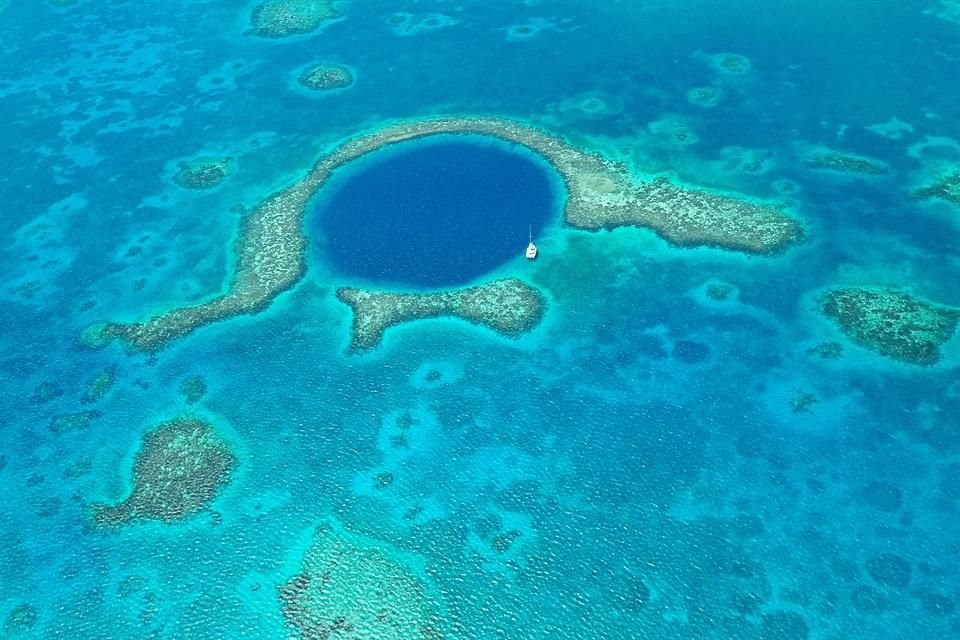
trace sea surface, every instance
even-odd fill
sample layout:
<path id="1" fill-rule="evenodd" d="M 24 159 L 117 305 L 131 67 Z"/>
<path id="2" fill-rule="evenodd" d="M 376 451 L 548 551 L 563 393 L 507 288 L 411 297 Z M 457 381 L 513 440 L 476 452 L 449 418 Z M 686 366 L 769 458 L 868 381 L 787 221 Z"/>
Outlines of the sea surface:
<path id="1" fill-rule="evenodd" d="M 281 608 L 280 587 L 298 572 L 313 529 L 328 522 L 405 567 L 440 613 L 440 637 L 470 639 L 898 640 L 960 637 L 960 343 L 955 335 L 935 367 L 901 363 L 856 345 L 818 312 L 817 298 L 831 286 L 893 287 L 945 305 L 960 306 L 960 208 L 940 199 L 920 203 L 905 196 L 960 163 L 960 5 L 946 0 L 351 0 L 340 18 L 307 35 L 272 39 L 249 34 L 252 4 L 219 0 L 11 0 L 0 7 L 0 638 L 300 638 Z M 399 120 L 433 115 L 498 116 L 528 122 L 648 175 L 744 197 L 783 201 L 808 230 L 804 241 L 772 257 L 671 245 L 646 228 L 582 231 L 563 226 L 560 178 L 542 160 L 503 143 L 461 137 L 383 150 L 343 168 L 311 204 L 303 228 L 309 240 L 304 279 L 261 311 L 206 326 L 153 355 L 81 347 L 77 339 L 93 322 L 133 321 L 219 293 L 231 274 L 234 240 L 244 216 L 266 196 L 297 181 L 341 140 Z M 181 416 L 211 423 L 236 454 L 236 472 L 211 505 L 187 520 L 96 526 L 91 506 L 122 501 L 132 487 L 134 461 L 144 433 Z M 351 311 L 334 296 L 340 285 L 408 292 L 471 285 L 508 275 L 537 286 L 549 300 L 544 322 L 518 340 L 449 317 L 389 329 L 379 348 L 350 353 Z M 230 175 L 212 189 L 186 190 L 172 181 L 181 163 L 202 156 L 230 157 Z M 871 158 L 888 167 L 880 176 L 817 170 L 807 160 L 824 148 Z M 355 77 L 346 90 L 312 92 L 297 84 L 304 67 L 321 62 L 346 65 Z M 102 393 L 87 393 L 92 379 L 104 373 L 116 382 Z M 541 252 L 535 263 L 522 258 L 530 232 Z M 729 53 L 748 61 L 733 74 L 719 63 Z M 821 358 L 816 347 L 839 343 L 840 357 Z M 206 393 L 190 397 L 183 383 L 200 378 Z M 341 629 L 303 638 L 351 638 Z"/>

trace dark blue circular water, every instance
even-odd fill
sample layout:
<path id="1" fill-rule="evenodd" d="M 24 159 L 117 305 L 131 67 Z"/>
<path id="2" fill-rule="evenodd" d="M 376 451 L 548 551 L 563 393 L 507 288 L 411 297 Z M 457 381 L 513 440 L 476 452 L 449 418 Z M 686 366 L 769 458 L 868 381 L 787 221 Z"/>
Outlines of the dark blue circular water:
<path id="1" fill-rule="evenodd" d="M 312 234 L 320 240 L 322 256 L 336 271 L 376 282 L 424 287 L 445 286 L 469 282 L 522 255 L 528 243 L 528 227 L 532 225 L 534 237 L 558 210 L 558 191 L 552 169 L 527 151 L 481 138 L 476 139 L 452 137 L 415 142 L 376 152 L 339 170 L 338 175 L 323 191 L 312 216 Z"/>

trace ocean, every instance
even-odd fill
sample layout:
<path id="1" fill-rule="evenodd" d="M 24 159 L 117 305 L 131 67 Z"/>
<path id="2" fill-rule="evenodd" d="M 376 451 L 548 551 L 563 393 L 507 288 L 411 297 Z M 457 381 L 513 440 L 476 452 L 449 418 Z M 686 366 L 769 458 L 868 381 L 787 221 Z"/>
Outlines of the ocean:
<path id="1" fill-rule="evenodd" d="M 0 0 L 0 638 L 604 639 L 887 640 L 960 637 L 960 252 L 960 4 L 955 0 L 619 0 L 270 0 L 236 3 L 219 0 Z M 523 256 L 531 238 L 540 252 L 534 261 Z"/>

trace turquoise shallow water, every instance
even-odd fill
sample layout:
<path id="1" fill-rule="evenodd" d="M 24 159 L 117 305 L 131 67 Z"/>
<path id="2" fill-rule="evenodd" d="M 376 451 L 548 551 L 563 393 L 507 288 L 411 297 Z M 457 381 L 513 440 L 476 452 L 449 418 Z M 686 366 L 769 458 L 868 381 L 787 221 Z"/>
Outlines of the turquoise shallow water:
<path id="1" fill-rule="evenodd" d="M 440 612 L 442 635 L 449 638 L 888 639 L 960 636 L 960 393 L 956 336 L 934 368 L 905 365 L 856 346 L 815 311 L 819 292 L 836 285 L 900 287 L 946 305 L 960 306 L 957 255 L 960 209 L 943 201 L 913 202 L 903 195 L 960 162 L 960 113 L 954 79 L 960 48 L 959 10 L 939 1 L 859 3 L 711 0 L 680 2 L 351 2 L 343 18 L 310 35 L 271 40 L 245 35 L 252 7 L 223 2 L 77 2 L 69 8 L 12 0 L 0 19 L 0 419 L 0 636 L 19 638 L 296 638 L 283 616 L 279 588 L 298 572 L 314 528 L 329 521 L 407 568 Z M 261 312 L 205 327 L 151 357 L 78 347 L 78 335 L 94 321 L 131 320 L 222 290 L 238 225 L 259 200 L 296 180 L 341 138 L 391 120 L 435 114 L 493 114 L 530 121 L 646 173 L 752 197 L 786 199 L 809 230 L 809 240 L 772 258 L 670 246 L 647 230 L 628 228 L 588 233 L 544 222 L 537 263 L 522 260 L 527 219 L 519 221 L 517 256 L 494 269 L 542 288 L 550 303 L 543 324 L 516 341 L 450 318 L 391 328 L 379 349 L 348 355 L 351 316 L 333 293 L 344 282 L 319 254 L 324 239 L 312 237 L 306 276 Z M 140 437 L 158 424 L 184 414 L 208 420 L 236 453 L 237 471 L 209 509 L 184 522 L 96 529 L 88 507 L 126 495 Z M 233 174 L 213 190 L 185 191 L 170 182 L 179 162 L 200 156 L 231 156 Z M 349 65 L 357 81 L 345 91 L 315 95 L 295 86 L 303 66 L 322 61 Z M 826 147 L 885 162 L 887 173 L 867 177 L 811 169 L 804 159 Z M 91 378 L 112 370 L 117 381 L 101 398 L 82 400 Z M 716 64 L 724 52 L 747 57 L 750 68 L 733 75 Z M 196 375 L 206 382 L 203 398 L 189 403 L 181 385 Z M 826 341 L 843 344 L 842 357 L 824 360 L 809 350 Z M 697 87 L 717 89 L 712 108 L 687 97 Z M 93 412 L 69 429 L 57 416 Z M 707 295 L 716 284 L 730 285 L 725 301 Z"/>

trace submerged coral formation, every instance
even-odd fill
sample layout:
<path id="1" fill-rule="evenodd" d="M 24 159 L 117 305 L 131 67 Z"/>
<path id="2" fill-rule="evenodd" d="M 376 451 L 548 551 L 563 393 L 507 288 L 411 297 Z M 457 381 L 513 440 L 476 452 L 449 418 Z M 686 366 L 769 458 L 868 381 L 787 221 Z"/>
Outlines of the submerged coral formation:
<path id="1" fill-rule="evenodd" d="M 117 379 L 115 366 L 110 366 L 99 372 L 88 382 L 81 400 L 82 404 L 89 404 L 98 401 L 106 395 L 114 385 Z"/>
<path id="2" fill-rule="evenodd" d="M 792 413 L 797 414 L 803 413 L 811 411 L 813 406 L 814 406 L 820 401 L 814 394 L 804 391 L 798 391 L 790 400 L 790 405 Z"/>
<path id="3" fill-rule="evenodd" d="M 3 625 L 4 636 L 8 635 L 11 637 L 21 634 L 26 634 L 32 631 L 36 624 L 38 616 L 36 608 L 29 604 L 25 603 L 21 603 L 13 608 L 9 613 Z"/>
<path id="4" fill-rule="evenodd" d="M 774 611 L 770 613 L 766 613 L 761 616 L 760 640 L 806 640 L 809 636 L 809 628 L 803 616 L 791 611 Z"/>
<path id="5" fill-rule="evenodd" d="M 817 151 L 806 159 L 806 163 L 810 168 L 837 172 L 870 175 L 881 175 L 888 173 L 888 166 L 878 161 L 863 157 L 834 151 Z"/>
<path id="6" fill-rule="evenodd" d="M 872 587 L 863 585 L 857 585 L 851 592 L 850 598 L 852 606 L 860 613 L 871 614 L 878 613 L 886 609 L 887 605 L 886 599 L 883 593 Z"/>
<path id="7" fill-rule="evenodd" d="M 448 117 L 407 121 L 379 128 L 373 132 L 350 139 L 320 159 L 300 182 L 267 198 L 244 218 L 235 245 L 235 267 L 227 291 L 198 305 L 175 308 L 141 322 L 97 324 L 85 330 L 81 343 L 95 348 L 119 337 L 137 350 L 151 352 L 207 324 L 238 315 L 258 312 L 301 279 L 305 269 L 306 240 L 301 225 L 308 203 L 337 168 L 378 149 L 410 140 L 441 134 L 468 134 L 489 136 L 526 147 L 544 157 L 558 171 L 566 186 L 565 224 L 586 230 L 632 226 L 650 228 L 676 246 L 712 246 L 756 254 L 768 254 L 780 251 L 804 236 L 800 222 L 784 213 L 783 206 L 677 185 L 662 176 L 651 181 L 639 180 L 625 165 L 573 146 L 562 139 L 532 126 L 499 118 Z"/>
<path id="8" fill-rule="evenodd" d="M 445 28 L 457 24 L 457 20 L 450 16 L 438 13 L 427 13 L 413 14 L 405 12 L 396 12 L 386 16 L 384 21 L 394 36 L 407 37 L 422 33 Z"/>
<path id="9" fill-rule="evenodd" d="M 300 74 L 298 81 L 302 86 L 315 91 L 328 91 L 348 88 L 354 83 L 354 77 L 349 68 L 343 65 L 330 63 L 320 63 L 309 66 Z"/>
<path id="10" fill-rule="evenodd" d="M 222 182 L 230 173 L 232 161 L 231 157 L 222 157 L 203 156 L 178 163 L 178 170 L 172 178 L 173 182 L 184 189 L 201 190 L 213 188 Z"/>
<path id="11" fill-rule="evenodd" d="M 342 17 L 343 13 L 337 8 L 332 0 L 266 0 L 254 7 L 250 21 L 251 25 L 250 34 L 267 38 L 279 38 L 310 33 L 319 28 L 324 22 Z"/>
<path id="12" fill-rule="evenodd" d="M 424 583 L 401 556 L 382 544 L 345 532 L 338 526 L 323 524 L 315 530 L 310 547 L 304 555 L 299 572 L 278 588 L 284 619 L 305 640 L 324 640 L 336 638 L 366 638 L 382 640 L 435 640 L 443 637 L 439 612 Z"/>
<path id="13" fill-rule="evenodd" d="M 844 333 L 861 346 L 897 360 L 918 365 L 933 365 L 941 359 L 940 347 L 951 338 L 960 319 L 960 311 L 932 303 L 902 292 L 861 288 L 848 288 L 829 291 L 820 300 L 821 311 L 837 322 Z"/>
<path id="14" fill-rule="evenodd" d="M 763 173 L 768 170 L 774 159 L 774 153 L 768 149 L 752 149 L 735 146 L 729 146 L 721 149 L 722 169 L 727 172 L 739 172 L 753 174 Z"/>
<path id="15" fill-rule="evenodd" d="M 185 379 L 180 386 L 179 391 L 188 404 L 194 404 L 200 401 L 207 392 L 207 387 L 205 379 L 199 375 L 195 375 Z"/>
<path id="16" fill-rule="evenodd" d="M 749 58 L 740 54 L 730 53 L 721 53 L 709 56 L 709 65 L 715 70 L 721 73 L 731 75 L 742 75 L 752 70 L 752 64 Z"/>
<path id="17" fill-rule="evenodd" d="M 488 327 L 505 336 L 517 336 L 532 329 L 539 323 L 545 313 L 546 301 L 538 290 L 516 279 L 502 279 L 479 286 L 433 293 L 391 293 L 342 288 L 337 291 L 337 297 L 353 309 L 352 336 L 350 346 L 352 350 L 369 349 L 379 344 L 385 331 L 392 326 L 419 319 L 447 316 L 458 317 L 474 324 Z"/>
<path id="18" fill-rule="evenodd" d="M 622 97 L 599 91 L 592 91 L 567 98 L 550 108 L 564 118 L 571 120 L 587 120 L 591 121 L 600 120 L 616 117 L 624 111 L 625 103 Z"/>
<path id="19" fill-rule="evenodd" d="M 686 92 L 686 97 L 688 102 L 696 106 L 706 109 L 712 108 L 719 104 L 724 97 L 724 93 L 721 88 L 710 86 L 705 86 L 701 87 L 696 87 L 691 89 Z"/>
<path id="20" fill-rule="evenodd" d="M 867 484 L 858 492 L 857 497 L 860 502 L 870 507 L 886 513 L 895 513 L 901 509 L 903 502 L 903 496 L 900 488 L 888 482 L 881 480 L 874 480 Z"/>
<path id="21" fill-rule="evenodd" d="M 689 125 L 684 119 L 668 115 L 658 120 L 648 123 L 648 130 L 655 135 L 660 137 L 672 144 L 683 146 L 692 145 L 699 142 L 699 138 Z"/>
<path id="22" fill-rule="evenodd" d="M 841 357 L 844 349 L 841 343 L 833 341 L 824 341 L 826 342 L 821 342 L 807 350 L 807 354 L 814 354 L 818 356 L 822 359 L 835 359 Z"/>
<path id="23" fill-rule="evenodd" d="M 63 389 L 55 383 L 47 381 L 43 381 L 36 387 L 30 397 L 31 404 L 45 404 L 64 395 Z"/>
<path id="24" fill-rule="evenodd" d="M 101 417 L 102 413 L 97 410 L 83 411 L 58 415 L 51 419 L 49 425 L 50 430 L 55 433 L 67 433 L 87 429 L 91 422 Z"/>
<path id="25" fill-rule="evenodd" d="M 170 523 L 187 519 L 208 507 L 229 482 L 238 462 L 226 442 L 218 435 L 213 426 L 201 420 L 190 418 L 181 418 L 165 423 L 144 435 L 134 464 L 132 490 L 129 496 L 117 505 L 96 504 L 93 508 L 94 521 L 100 526 L 114 526 L 142 520 L 153 520 Z"/>
<path id="26" fill-rule="evenodd" d="M 931 185 L 914 190 L 910 193 L 910 197 L 915 200 L 940 199 L 955 205 L 960 206 L 960 171 L 956 171 L 943 176 Z"/>
<path id="27" fill-rule="evenodd" d="M 910 563 L 901 556 L 891 553 L 883 553 L 866 560 L 865 567 L 870 577 L 880 585 L 896 589 L 904 589 L 909 585 L 912 571 Z"/>
<path id="28" fill-rule="evenodd" d="M 735 291 L 734 287 L 731 285 L 723 283 L 711 283 L 706 288 L 705 292 L 708 298 L 717 301 L 726 301 Z"/>
<path id="29" fill-rule="evenodd" d="M 927 613 L 937 616 L 949 616 L 953 614 L 956 608 L 955 602 L 946 596 L 941 594 L 931 593 L 923 593 L 920 597 L 923 608 Z"/>

